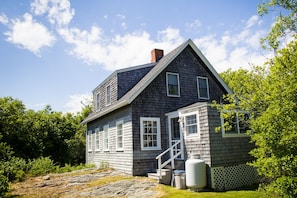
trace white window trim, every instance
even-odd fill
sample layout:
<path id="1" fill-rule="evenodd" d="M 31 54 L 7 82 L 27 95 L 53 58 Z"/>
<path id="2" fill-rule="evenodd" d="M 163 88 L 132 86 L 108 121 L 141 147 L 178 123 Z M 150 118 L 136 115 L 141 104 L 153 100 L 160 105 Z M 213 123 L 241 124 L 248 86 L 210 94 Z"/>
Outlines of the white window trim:
<path id="1" fill-rule="evenodd" d="M 221 123 L 222 137 L 226 138 L 231 137 L 231 138 L 234 137 L 247 137 L 249 136 L 245 133 L 240 133 L 239 123 L 238 116 L 236 116 L 236 120 L 237 128 L 238 129 L 237 133 L 231 133 L 225 132 L 224 123 L 224 119 L 221 113 L 227 112 L 231 112 L 233 110 L 222 110 L 220 113 Z M 236 114 L 241 113 L 249 113 L 245 111 L 240 111 L 236 110 L 235 112 Z"/>
<path id="2" fill-rule="evenodd" d="M 166 82 L 167 96 L 170 97 L 180 97 L 180 87 L 179 74 L 178 73 L 166 72 Z M 177 76 L 178 88 L 178 95 L 171 95 L 169 94 L 168 81 L 168 75 L 176 75 Z"/>
<path id="3" fill-rule="evenodd" d="M 154 117 L 140 117 L 140 128 L 141 144 L 141 150 L 161 150 L 161 131 L 160 122 L 160 118 Z M 148 147 L 150 148 L 144 147 L 143 132 L 144 134 L 143 127 L 143 121 L 156 121 L 157 123 L 157 146 L 155 147 Z"/>
<path id="4" fill-rule="evenodd" d="M 121 121 L 117 121 L 116 124 L 116 150 L 119 151 L 123 151 L 124 149 L 124 127 L 123 120 L 119 120 Z M 122 125 L 122 137 L 121 135 L 122 139 L 122 148 L 119 147 L 118 136 L 118 125 L 122 124 L 120 125 Z"/>
<path id="5" fill-rule="evenodd" d="M 100 96 L 101 98 L 100 93 L 97 93 L 96 96 L 96 112 L 99 111 L 100 111 Z M 99 102 L 98 100 L 99 98 Z"/>
<path id="6" fill-rule="evenodd" d="M 88 130 L 87 133 L 87 140 L 88 148 L 88 152 L 92 152 L 92 130 Z"/>
<path id="7" fill-rule="evenodd" d="M 198 97 L 200 99 L 209 99 L 209 89 L 208 78 L 206 77 L 198 76 L 197 79 L 197 83 Z M 199 79 L 205 79 L 206 81 L 207 89 L 207 93 L 208 97 L 202 97 L 200 96 L 199 85 Z"/>
<path id="8" fill-rule="evenodd" d="M 109 106 L 111 103 L 111 86 L 112 85 L 108 84 L 105 89 L 105 93 L 106 97 L 105 96 L 106 102 L 106 106 Z M 109 86 L 109 95 L 107 94 L 107 90 Z M 109 103 L 108 100 L 108 96 L 109 98 Z"/>
<path id="9" fill-rule="evenodd" d="M 193 111 L 195 112 L 190 112 L 182 115 L 184 118 L 183 123 L 184 121 L 184 126 L 185 138 L 200 138 L 200 127 L 199 112 L 197 111 Z M 191 116 L 192 115 L 196 115 L 196 120 L 197 124 L 196 122 L 197 128 L 197 133 L 195 134 L 189 134 L 187 133 L 186 118 L 187 116 Z"/>
<path id="10" fill-rule="evenodd" d="M 105 125 L 103 129 L 103 150 L 105 151 L 109 151 L 109 125 Z M 106 138 L 106 134 L 107 136 L 107 146 L 106 144 L 106 140 L 105 142 Z"/>
<path id="11" fill-rule="evenodd" d="M 95 131 L 95 151 L 99 151 L 100 149 L 100 133 L 99 128 L 96 128 Z"/>

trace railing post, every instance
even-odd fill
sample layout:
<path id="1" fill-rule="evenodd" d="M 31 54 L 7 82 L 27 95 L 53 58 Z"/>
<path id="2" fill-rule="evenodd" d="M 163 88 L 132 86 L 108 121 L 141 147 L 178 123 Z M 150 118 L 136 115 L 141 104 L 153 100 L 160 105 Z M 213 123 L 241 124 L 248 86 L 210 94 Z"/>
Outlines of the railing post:
<path id="1" fill-rule="evenodd" d="M 161 158 L 162 157 L 158 158 L 158 167 L 159 175 L 159 179 L 162 179 L 161 166 Z"/>

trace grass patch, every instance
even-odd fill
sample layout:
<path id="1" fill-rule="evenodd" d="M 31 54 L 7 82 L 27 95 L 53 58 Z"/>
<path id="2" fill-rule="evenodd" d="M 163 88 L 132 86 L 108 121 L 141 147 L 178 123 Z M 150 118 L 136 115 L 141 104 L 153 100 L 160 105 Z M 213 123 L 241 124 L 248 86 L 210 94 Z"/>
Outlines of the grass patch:
<path id="1" fill-rule="evenodd" d="M 202 198 L 233 198 L 237 197 L 244 198 L 259 198 L 264 197 L 262 196 L 264 195 L 257 191 L 253 190 L 237 190 L 222 192 L 194 192 L 187 189 L 183 190 L 179 190 L 173 187 L 164 185 L 158 185 L 157 189 L 156 190 L 160 192 L 162 198 L 182 198 L 180 197 L 195 198 L 197 197 Z"/>
<path id="2" fill-rule="evenodd" d="M 129 176 L 125 176 L 120 175 L 116 176 L 110 176 L 98 179 L 98 180 L 93 181 L 89 183 L 88 182 L 88 187 L 101 186 L 105 185 L 109 183 L 115 182 L 123 180 L 130 180 L 134 178 L 135 177 Z"/>

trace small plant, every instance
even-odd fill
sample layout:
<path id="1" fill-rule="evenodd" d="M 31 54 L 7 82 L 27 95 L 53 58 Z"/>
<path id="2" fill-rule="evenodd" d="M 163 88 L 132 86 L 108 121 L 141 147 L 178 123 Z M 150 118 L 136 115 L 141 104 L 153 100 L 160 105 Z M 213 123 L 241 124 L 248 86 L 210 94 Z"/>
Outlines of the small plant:
<path id="1" fill-rule="evenodd" d="M 52 172 L 57 169 L 53 161 L 48 157 L 42 157 L 33 160 L 29 162 L 30 166 L 29 174 L 33 176 L 42 175 Z"/>
<path id="2" fill-rule="evenodd" d="M 20 180 L 24 179 L 25 175 L 26 174 L 21 174 L 21 172 L 26 172 L 28 168 L 28 166 L 25 160 L 21 158 L 16 157 L 12 157 L 10 160 L 6 161 L 0 161 L 0 170 L 2 170 L 2 174 L 8 178 L 10 182 L 16 179 Z"/>
<path id="3" fill-rule="evenodd" d="M 8 193 L 9 187 L 9 182 L 7 177 L 3 175 L 3 171 L 1 171 L 0 174 L 0 197 L 3 197 L 4 196 L 7 191 Z"/>
<path id="4" fill-rule="evenodd" d="M 105 169 L 109 167 L 109 163 L 106 161 L 101 161 L 100 163 L 100 167 L 101 169 Z"/>

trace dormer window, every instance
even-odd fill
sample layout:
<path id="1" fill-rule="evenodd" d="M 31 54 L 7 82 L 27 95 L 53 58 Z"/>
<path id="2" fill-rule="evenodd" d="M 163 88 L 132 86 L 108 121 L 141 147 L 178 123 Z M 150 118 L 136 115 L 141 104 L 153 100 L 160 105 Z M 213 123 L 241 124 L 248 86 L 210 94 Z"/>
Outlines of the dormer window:
<path id="1" fill-rule="evenodd" d="M 198 93 L 198 98 L 201 99 L 209 99 L 209 93 L 208 78 L 206 77 L 199 77 L 201 76 L 197 77 L 197 81 Z"/>
<path id="2" fill-rule="evenodd" d="M 106 88 L 106 105 L 110 105 L 111 103 L 111 87 L 109 84 Z"/>
<path id="3" fill-rule="evenodd" d="M 179 97 L 180 95 L 179 78 L 179 74 L 175 73 L 171 73 L 167 72 L 166 74 L 167 90 L 167 96 L 175 97 Z"/>

